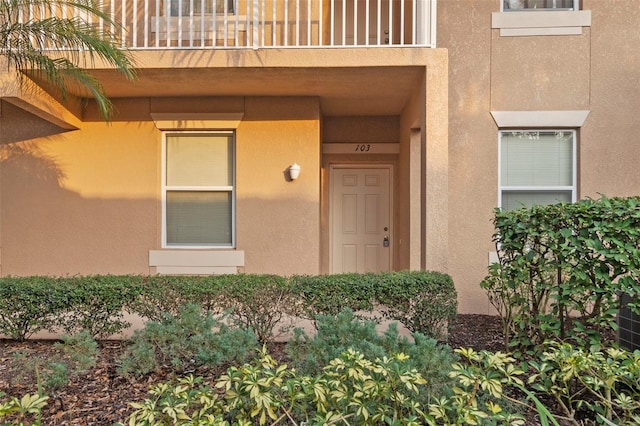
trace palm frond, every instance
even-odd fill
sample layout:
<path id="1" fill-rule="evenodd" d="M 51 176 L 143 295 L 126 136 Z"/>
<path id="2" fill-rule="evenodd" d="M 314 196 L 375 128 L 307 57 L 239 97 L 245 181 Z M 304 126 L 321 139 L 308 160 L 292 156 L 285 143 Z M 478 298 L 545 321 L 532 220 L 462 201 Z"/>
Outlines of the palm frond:
<path id="1" fill-rule="evenodd" d="M 66 100 L 68 83 L 78 84 L 86 89 L 96 100 L 103 116 L 108 119 L 112 112 L 112 106 L 100 82 L 85 69 L 94 65 L 96 60 L 100 59 L 123 74 L 125 78 L 132 80 L 136 78 L 135 67 L 131 53 L 119 46 L 117 31 L 124 31 L 107 13 L 103 11 L 91 0 L 0 0 L 0 55 L 5 57 L 9 65 L 23 71 L 27 70 L 46 80 L 59 90 L 62 99 Z M 100 20 L 102 24 L 98 26 L 91 24 Z"/>

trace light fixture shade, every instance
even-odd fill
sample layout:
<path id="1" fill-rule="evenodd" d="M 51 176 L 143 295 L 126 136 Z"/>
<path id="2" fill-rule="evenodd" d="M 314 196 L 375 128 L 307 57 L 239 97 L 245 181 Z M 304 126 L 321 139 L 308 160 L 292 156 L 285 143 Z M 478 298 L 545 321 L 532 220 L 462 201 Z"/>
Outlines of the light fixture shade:
<path id="1" fill-rule="evenodd" d="M 293 163 L 289 168 L 289 175 L 292 181 L 298 179 L 300 173 L 301 167 L 301 166 L 296 163 Z"/>

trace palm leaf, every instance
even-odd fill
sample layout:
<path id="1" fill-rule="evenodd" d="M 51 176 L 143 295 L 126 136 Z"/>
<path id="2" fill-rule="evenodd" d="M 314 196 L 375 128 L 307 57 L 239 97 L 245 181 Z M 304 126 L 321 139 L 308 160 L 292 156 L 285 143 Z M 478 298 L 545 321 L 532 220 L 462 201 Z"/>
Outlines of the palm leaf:
<path id="1" fill-rule="evenodd" d="M 132 57 L 130 52 L 120 46 L 118 35 L 125 31 L 106 12 L 102 10 L 91 0 L 0 0 L 0 55 L 6 58 L 9 66 L 20 71 L 21 82 L 25 78 L 27 73 L 45 80 L 58 90 L 63 101 L 67 98 L 68 84 L 76 84 L 86 89 L 90 95 L 94 97 L 103 116 L 107 119 L 112 115 L 112 106 L 100 82 L 87 71 L 98 59 L 122 73 L 129 80 L 134 80 L 136 76 Z M 96 26 L 91 23 L 102 21 L 101 26 Z"/>

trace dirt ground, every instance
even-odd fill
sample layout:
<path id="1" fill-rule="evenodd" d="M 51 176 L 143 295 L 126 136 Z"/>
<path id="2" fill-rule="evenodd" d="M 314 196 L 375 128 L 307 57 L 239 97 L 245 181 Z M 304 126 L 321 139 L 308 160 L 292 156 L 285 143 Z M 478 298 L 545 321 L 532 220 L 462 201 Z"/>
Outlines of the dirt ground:
<path id="1" fill-rule="evenodd" d="M 87 373 L 72 377 L 68 385 L 55 392 L 49 392 L 50 399 L 44 411 L 43 425 L 112 425 L 117 421 L 124 422 L 131 410 L 127 402 L 140 401 L 148 396 L 148 389 L 153 384 L 163 382 L 171 378 L 166 373 L 154 374 L 143 381 L 131 381 L 121 376 L 116 372 L 118 360 L 124 350 L 124 343 L 119 341 L 102 341 L 99 345 L 100 353 L 96 364 Z M 45 358 L 55 352 L 52 341 L 29 341 L 22 343 L 9 340 L 0 340 L 0 391 L 15 396 L 37 391 L 35 375 L 31 374 L 25 369 L 15 368 L 16 355 L 20 353 L 23 360 L 32 361 Z M 477 350 L 487 349 L 493 351 L 502 349 L 502 336 L 499 318 L 485 315 L 459 315 L 456 323 L 451 330 L 448 343 L 453 347 L 472 347 Z M 194 375 L 213 376 L 220 371 L 195 371 Z M 277 359 L 279 352 L 282 357 L 282 345 L 275 345 L 272 349 Z"/>

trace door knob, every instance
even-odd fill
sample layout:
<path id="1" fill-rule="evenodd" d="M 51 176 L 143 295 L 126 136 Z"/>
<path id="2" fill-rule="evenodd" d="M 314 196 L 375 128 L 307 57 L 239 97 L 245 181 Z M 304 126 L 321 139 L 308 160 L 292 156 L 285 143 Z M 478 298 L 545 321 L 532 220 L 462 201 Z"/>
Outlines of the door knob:
<path id="1" fill-rule="evenodd" d="M 389 237 L 388 236 L 384 236 L 383 241 L 383 247 L 389 247 L 390 243 L 389 241 Z"/>

